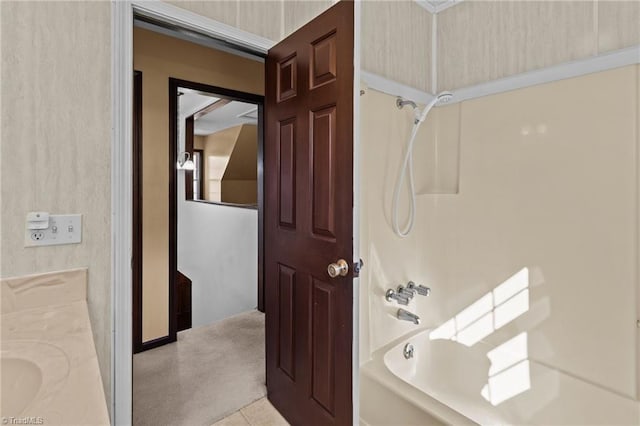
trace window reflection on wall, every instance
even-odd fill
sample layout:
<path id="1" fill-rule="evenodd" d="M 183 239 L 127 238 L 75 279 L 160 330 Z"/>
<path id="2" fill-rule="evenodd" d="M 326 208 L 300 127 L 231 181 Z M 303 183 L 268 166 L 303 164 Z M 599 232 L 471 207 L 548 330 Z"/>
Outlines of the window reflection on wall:
<path id="1" fill-rule="evenodd" d="M 187 180 L 187 199 L 239 205 L 253 206 L 257 205 L 258 188 L 257 173 L 258 139 L 258 108 L 255 104 L 222 98 L 210 93 L 181 88 L 179 99 L 180 116 L 188 123 L 192 119 L 193 125 L 185 124 L 185 149 L 191 153 L 196 167 Z"/>

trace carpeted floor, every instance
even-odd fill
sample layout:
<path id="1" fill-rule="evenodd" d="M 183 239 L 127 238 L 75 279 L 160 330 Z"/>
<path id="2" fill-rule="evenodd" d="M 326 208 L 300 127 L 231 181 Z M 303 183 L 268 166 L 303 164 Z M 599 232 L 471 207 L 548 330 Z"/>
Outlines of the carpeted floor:
<path id="1" fill-rule="evenodd" d="M 137 354 L 133 358 L 133 424 L 137 426 L 149 425 L 160 426 L 166 425 L 177 426 L 208 426 L 266 395 L 265 378 L 265 339 L 264 314 L 256 311 L 251 311 L 205 326 L 178 333 L 178 342 Z"/>

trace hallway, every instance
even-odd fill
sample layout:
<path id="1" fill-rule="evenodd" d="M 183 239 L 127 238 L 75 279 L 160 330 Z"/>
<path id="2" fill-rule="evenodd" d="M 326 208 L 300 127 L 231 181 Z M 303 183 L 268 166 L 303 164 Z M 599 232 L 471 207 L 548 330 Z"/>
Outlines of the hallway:
<path id="1" fill-rule="evenodd" d="M 177 342 L 134 355 L 133 360 L 133 425 L 146 425 L 210 425 L 261 398 L 266 396 L 265 378 L 264 315 L 257 311 L 249 311 L 223 320 L 210 325 L 179 332 Z"/>

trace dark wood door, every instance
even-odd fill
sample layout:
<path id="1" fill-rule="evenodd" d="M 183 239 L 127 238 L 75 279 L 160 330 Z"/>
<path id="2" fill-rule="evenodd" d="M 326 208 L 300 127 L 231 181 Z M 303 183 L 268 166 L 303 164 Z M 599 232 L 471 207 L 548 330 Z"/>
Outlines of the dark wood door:
<path id="1" fill-rule="evenodd" d="M 186 276 L 179 271 L 177 271 L 175 295 L 175 305 L 177 332 L 192 328 L 192 281 Z"/>
<path id="2" fill-rule="evenodd" d="M 340 2 L 271 49 L 266 60 L 266 90 L 264 167 L 265 171 L 265 278 L 267 380 L 268 398 L 290 423 L 297 425 L 352 425 L 352 349 L 353 321 L 352 271 L 332 279 L 326 268 L 339 259 L 346 259 L 351 270 L 353 244 L 353 2 Z"/>

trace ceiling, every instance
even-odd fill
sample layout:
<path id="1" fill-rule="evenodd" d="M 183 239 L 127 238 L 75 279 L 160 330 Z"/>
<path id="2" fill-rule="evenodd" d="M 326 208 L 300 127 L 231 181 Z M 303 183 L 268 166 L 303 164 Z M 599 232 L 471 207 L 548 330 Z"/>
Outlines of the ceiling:
<path id="1" fill-rule="evenodd" d="M 204 116 L 197 118 L 194 123 L 194 134 L 200 136 L 205 136 L 233 127 L 244 124 L 250 124 L 257 125 L 258 118 L 257 113 L 257 105 L 238 101 L 232 101 L 215 109 Z M 181 96 L 179 96 L 179 107 L 180 115 L 184 117 L 190 116 L 217 101 L 221 101 L 221 98 L 208 94 L 188 89 L 180 88 Z"/>

